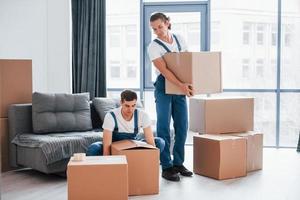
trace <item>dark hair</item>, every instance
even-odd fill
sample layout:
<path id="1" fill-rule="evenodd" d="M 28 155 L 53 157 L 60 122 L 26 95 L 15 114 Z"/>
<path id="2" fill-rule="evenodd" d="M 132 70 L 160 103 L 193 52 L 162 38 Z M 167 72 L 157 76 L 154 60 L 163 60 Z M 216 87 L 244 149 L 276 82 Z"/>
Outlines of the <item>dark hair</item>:
<path id="1" fill-rule="evenodd" d="M 170 17 L 167 17 L 165 14 L 158 12 L 154 13 L 153 13 L 150 18 L 150 22 L 156 21 L 156 20 L 160 19 L 164 22 L 170 22 Z M 171 30 L 171 24 L 169 23 L 168 29 Z"/>
<path id="2" fill-rule="evenodd" d="M 137 100 L 137 96 L 136 92 L 135 92 L 131 90 L 124 90 L 123 92 L 122 90 L 121 97 L 121 102 L 124 102 L 124 100 L 126 101 L 130 101 Z"/>

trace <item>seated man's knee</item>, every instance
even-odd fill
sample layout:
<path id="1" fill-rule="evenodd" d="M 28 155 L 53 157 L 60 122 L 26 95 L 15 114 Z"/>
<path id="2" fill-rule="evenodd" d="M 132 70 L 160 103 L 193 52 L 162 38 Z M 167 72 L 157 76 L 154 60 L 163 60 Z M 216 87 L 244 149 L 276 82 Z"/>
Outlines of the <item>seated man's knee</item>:
<path id="1" fill-rule="evenodd" d="M 87 151 L 86 155 L 87 153 L 87 156 L 92 156 L 103 155 L 102 150 L 102 143 L 100 142 L 94 142 L 96 143 L 92 143 L 88 148 Z"/>
<path id="2" fill-rule="evenodd" d="M 165 146 L 165 142 L 162 138 L 156 137 L 155 138 L 155 144 L 160 150 L 161 153 L 163 151 Z"/>

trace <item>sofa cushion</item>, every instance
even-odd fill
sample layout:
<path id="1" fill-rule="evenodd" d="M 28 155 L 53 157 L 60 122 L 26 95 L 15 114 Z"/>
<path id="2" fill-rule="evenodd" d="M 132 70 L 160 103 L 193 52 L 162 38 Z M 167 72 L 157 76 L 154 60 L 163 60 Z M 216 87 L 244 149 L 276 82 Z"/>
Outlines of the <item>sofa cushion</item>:
<path id="1" fill-rule="evenodd" d="M 116 98 L 98 97 L 93 99 L 93 104 L 96 110 L 99 115 L 99 116 L 102 121 L 102 123 L 107 112 L 111 111 L 111 110 L 120 106 L 121 106 L 120 101 L 120 99 Z M 138 99 L 136 108 L 143 108 L 143 106 L 142 104 Z"/>
<path id="2" fill-rule="evenodd" d="M 71 94 L 50 94 L 34 92 L 32 98 L 32 113 L 33 129 L 34 133 L 64 132 L 75 131 L 84 131 L 92 129 L 91 114 L 89 102 L 89 93 Z"/>

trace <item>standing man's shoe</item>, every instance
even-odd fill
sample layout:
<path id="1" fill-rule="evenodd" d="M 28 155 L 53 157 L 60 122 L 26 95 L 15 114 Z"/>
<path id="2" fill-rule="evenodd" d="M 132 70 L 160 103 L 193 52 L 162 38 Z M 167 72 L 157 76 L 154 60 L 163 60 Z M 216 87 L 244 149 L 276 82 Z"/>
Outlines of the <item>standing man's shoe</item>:
<path id="1" fill-rule="evenodd" d="M 174 165 L 173 168 L 174 171 L 181 174 L 183 176 L 191 177 L 193 174 L 193 172 L 189 171 L 187 168 L 182 165 L 178 166 Z"/>
<path id="2" fill-rule="evenodd" d="M 179 178 L 178 172 L 177 172 L 172 168 L 174 167 L 170 167 L 170 168 L 163 169 L 162 173 L 162 177 L 170 181 L 174 181 L 176 182 L 180 181 L 180 176 Z"/>

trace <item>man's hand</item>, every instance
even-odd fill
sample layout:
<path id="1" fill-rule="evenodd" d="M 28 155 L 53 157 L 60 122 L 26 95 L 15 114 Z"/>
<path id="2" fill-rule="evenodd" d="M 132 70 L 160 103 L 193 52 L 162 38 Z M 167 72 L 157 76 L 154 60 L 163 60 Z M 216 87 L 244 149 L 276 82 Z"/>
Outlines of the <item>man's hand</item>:
<path id="1" fill-rule="evenodd" d="M 192 85 L 187 83 L 184 83 L 180 84 L 180 89 L 183 91 L 185 95 L 189 97 L 194 96 L 194 90 Z"/>
<path id="2" fill-rule="evenodd" d="M 146 142 L 151 145 L 155 147 L 156 146 L 155 143 L 152 130 L 151 127 L 151 126 L 144 128 L 144 133 Z"/>
<path id="3" fill-rule="evenodd" d="M 112 141 L 112 132 L 108 130 L 104 129 L 103 134 L 103 155 L 106 156 L 104 155 L 109 155 L 111 154 L 110 149 Z"/>

